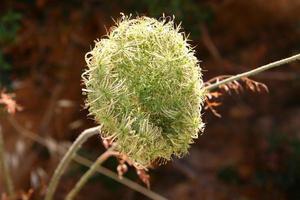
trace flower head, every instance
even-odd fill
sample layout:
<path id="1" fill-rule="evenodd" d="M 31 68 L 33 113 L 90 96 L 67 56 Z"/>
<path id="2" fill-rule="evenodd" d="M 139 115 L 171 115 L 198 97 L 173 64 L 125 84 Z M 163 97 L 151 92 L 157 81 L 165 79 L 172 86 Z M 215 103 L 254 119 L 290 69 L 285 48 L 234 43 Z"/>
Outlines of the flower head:
<path id="1" fill-rule="evenodd" d="M 147 17 L 139 17 L 134 19 L 124 16 L 121 20 L 113 27 L 107 37 L 97 41 L 94 48 L 86 54 L 87 69 L 83 76 L 86 89 L 87 99 L 86 103 L 89 108 L 89 112 L 94 116 L 96 121 L 103 125 L 102 136 L 114 140 L 120 153 L 126 154 L 131 161 L 138 165 L 146 167 L 158 159 L 170 160 L 172 155 L 181 156 L 187 153 L 190 145 L 202 130 L 204 125 L 201 119 L 201 107 L 204 97 L 201 74 L 198 60 L 194 55 L 194 51 L 188 43 L 184 33 L 180 32 L 180 27 L 175 25 L 173 21 L 165 18 L 158 20 Z"/>

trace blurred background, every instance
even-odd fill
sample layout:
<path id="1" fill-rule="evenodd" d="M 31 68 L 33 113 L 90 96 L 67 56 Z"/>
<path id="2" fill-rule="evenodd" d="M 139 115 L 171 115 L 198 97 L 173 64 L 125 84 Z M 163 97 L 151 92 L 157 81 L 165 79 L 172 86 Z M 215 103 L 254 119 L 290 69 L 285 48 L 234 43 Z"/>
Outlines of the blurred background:
<path id="1" fill-rule="evenodd" d="M 81 93 L 82 82 L 80 77 L 85 67 L 84 54 L 93 47 L 95 39 L 102 37 L 113 23 L 113 19 L 119 19 L 121 13 L 137 15 L 145 15 L 158 18 L 163 14 L 174 16 L 177 23 L 181 22 L 185 32 L 189 34 L 201 64 L 204 80 L 208 80 L 216 76 L 226 74 L 236 74 L 253 68 L 300 52 L 300 0 L 275 0 L 271 1 L 257 0 L 248 1 L 240 0 L 102 0 L 69 1 L 49 0 L 25 0 L 21 1 L 1 0 L 0 7 L 0 91 L 15 94 L 15 98 L 22 110 L 12 115 L 0 110 L 0 124 L 5 143 L 6 158 L 17 192 L 29 199 L 42 199 L 47 184 L 61 156 L 23 135 L 39 136 L 50 143 L 54 141 L 62 145 L 74 140 L 82 130 L 96 125 L 84 107 L 84 97 Z M 170 199 L 234 199 L 239 200 L 262 199 L 300 199 L 300 64 L 295 62 L 255 76 L 255 80 L 265 83 L 269 88 L 269 93 L 245 91 L 239 94 L 226 93 L 218 100 L 223 104 L 216 108 L 223 118 L 216 117 L 210 110 L 203 110 L 203 117 L 206 124 L 205 132 L 193 144 L 189 154 L 150 171 L 152 190 Z M 98 173 L 83 189 L 77 199 L 147 199 L 146 197 Z M 61 200 L 87 168 L 74 163 L 63 177 L 55 198 Z M 80 150 L 81 154 L 93 160 L 104 150 L 100 139 L 93 138 Z M 104 166 L 115 170 L 117 163 L 116 159 L 109 159 Z M 125 175 L 134 181 L 142 184 L 132 169 Z M 4 193 L 3 174 L 0 174 L 0 193 Z"/>

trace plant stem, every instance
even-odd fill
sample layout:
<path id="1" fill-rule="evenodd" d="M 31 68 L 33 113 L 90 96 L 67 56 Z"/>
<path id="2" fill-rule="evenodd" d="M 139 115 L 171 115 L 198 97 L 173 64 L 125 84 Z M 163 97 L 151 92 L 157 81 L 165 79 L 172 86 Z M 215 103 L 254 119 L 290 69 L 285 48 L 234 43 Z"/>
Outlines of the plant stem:
<path id="1" fill-rule="evenodd" d="M 99 173 L 109 177 L 114 180 L 142 194 L 151 199 L 156 200 L 167 200 L 166 198 L 144 187 L 131 180 L 124 177 L 121 180 L 118 175 L 112 171 L 104 167 L 100 166 L 98 166 L 96 170 Z M 74 160 L 78 163 L 87 167 L 90 167 L 93 163 L 93 162 L 79 155 L 74 156 Z"/>
<path id="2" fill-rule="evenodd" d="M 12 198 L 14 197 L 14 188 L 12 180 L 10 174 L 9 170 L 5 162 L 4 140 L 3 137 L 2 132 L 2 128 L 0 125 L 0 166 L 1 172 L 4 177 L 4 183 L 9 196 Z"/>
<path id="3" fill-rule="evenodd" d="M 287 58 L 264 65 L 255 69 L 236 75 L 230 77 L 221 81 L 215 83 L 204 87 L 204 90 L 209 92 L 217 88 L 222 85 L 232 81 L 239 80 L 243 78 L 255 75 L 269 69 L 285 64 L 298 60 L 300 60 L 300 54 L 298 54 Z"/>
<path id="4" fill-rule="evenodd" d="M 166 198 L 156 193 L 125 177 L 124 176 L 121 180 L 119 177 L 116 173 L 104 167 L 98 165 L 97 172 L 114 180 L 126 186 L 131 189 L 140 193 L 151 199 L 156 200 L 166 200 Z M 34 141 L 37 143 L 46 147 L 51 151 L 54 151 L 62 155 L 64 155 L 66 151 L 65 147 L 61 146 L 54 141 L 53 141 L 55 145 L 49 145 L 49 142 L 44 139 L 37 134 L 26 129 L 22 126 L 13 117 L 9 116 L 8 115 L 8 120 L 18 133 L 25 137 Z M 79 164 L 84 165 L 82 166 L 90 167 L 93 163 L 93 162 L 86 158 L 79 155 L 74 155 L 73 160 Z"/>
<path id="5" fill-rule="evenodd" d="M 95 162 L 91 165 L 89 169 L 80 179 L 68 194 L 66 198 L 66 200 L 73 200 L 90 178 L 94 175 L 97 170 L 98 166 L 99 166 L 106 160 L 111 156 L 114 148 L 114 146 L 112 146 L 105 152 L 99 156 Z"/>
<path id="6" fill-rule="evenodd" d="M 52 200 L 60 179 L 62 175 L 72 160 L 77 151 L 86 140 L 91 137 L 97 134 L 99 134 L 101 126 L 96 126 L 98 127 L 95 127 L 84 130 L 74 142 L 68 150 L 60 162 L 53 175 L 50 181 L 45 198 L 45 200 Z"/>

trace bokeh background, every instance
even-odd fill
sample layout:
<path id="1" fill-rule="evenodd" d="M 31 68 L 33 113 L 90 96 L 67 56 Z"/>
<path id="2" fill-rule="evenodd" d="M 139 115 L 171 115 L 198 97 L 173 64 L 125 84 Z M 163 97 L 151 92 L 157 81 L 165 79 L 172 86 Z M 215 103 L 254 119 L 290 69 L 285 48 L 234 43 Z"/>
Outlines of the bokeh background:
<path id="1" fill-rule="evenodd" d="M 253 0 L 249 1 L 239 0 L 100 0 L 71 1 L 49 0 L 25 0 L 21 1 L 1 0 L 0 7 L 0 88 L 15 94 L 16 100 L 24 109 L 11 116 L 0 111 L 0 123 L 5 141 L 6 156 L 17 191 L 26 193 L 32 188 L 33 193 L 29 199 L 41 199 L 49 179 L 61 157 L 35 142 L 22 136 L 22 132 L 29 130 L 50 142 L 54 140 L 62 144 L 75 139 L 81 131 L 96 124 L 84 108 L 84 97 L 81 93 L 81 74 L 85 67 L 84 56 L 93 46 L 95 39 L 102 37 L 113 23 L 113 19 L 119 19 L 120 13 L 158 17 L 164 13 L 174 17 L 177 23 L 181 22 L 185 32 L 190 34 L 191 43 L 196 49 L 198 58 L 201 62 L 204 80 L 223 74 L 236 74 L 253 68 L 300 52 L 300 0 Z M 269 93 L 246 91 L 239 93 L 225 93 L 218 101 L 223 103 L 217 109 L 223 118 L 216 117 L 210 110 L 203 110 L 203 116 L 206 126 L 204 134 L 193 144 L 189 154 L 150 171 L 152 190 L 171 199 L 235 199 L 239 200 L 262 199 L 300 199 L 300 62 L 283 66 L 256 76 L 255 80 L 265 83 L 269 88 Z M 77 199 L 148 199 L 142 195 L 98 173 L 83 189 Z M 73 164 L 61 181 L 56 198 L 61 200 L 87 168 Z M 94 138 L 85 145 L 80 154 L 92 159 L 104 151 L 100 139 Z M 104 166 L 115 170 L 118 161 L 111 158 Z M 139 179 L 131 168 L 126 176 L 139 183 Z M 4 192 L 3 181 L 0 181 L 0 194 Z M 0 173 L 0 180 L 4 177 Z"/>

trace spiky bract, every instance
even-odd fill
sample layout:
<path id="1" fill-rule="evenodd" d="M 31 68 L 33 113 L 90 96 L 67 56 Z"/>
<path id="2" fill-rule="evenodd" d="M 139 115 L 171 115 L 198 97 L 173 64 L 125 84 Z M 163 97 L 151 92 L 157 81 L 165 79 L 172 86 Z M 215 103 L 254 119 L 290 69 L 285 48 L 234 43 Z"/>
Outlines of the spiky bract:
<path id="1" fill-rule="evenodd" d="M 160 158 L 170 160 L 172 155 L 181 156 L 187 153 L 189 146 L 198 135 L 199 130 L 202 131 L 203 125 L 201 118 L 201 105 L 204 98 L 200 68 L 197 59 L 184 34 L 180 32 L 180 28 L 175 26 L 173 20 L 162 19 L 158 20 L 146 17 L 140 17 L 133 19 L 124 16 L 111 30 L 107 37 L 96 42 L 94 49 L 86 54 L 88 69 L 83 75 L 84 82 L 86 86 L 87 98 L 87 103 L 90 113 L 95 116 L 96 121 L 103 125 L 103 136 L 114 140 L 117 144 L 117 150 L 127 155 L 130 160 L 139 165 L 146 167 L 152 162 Z"/>

